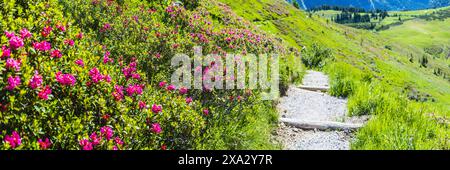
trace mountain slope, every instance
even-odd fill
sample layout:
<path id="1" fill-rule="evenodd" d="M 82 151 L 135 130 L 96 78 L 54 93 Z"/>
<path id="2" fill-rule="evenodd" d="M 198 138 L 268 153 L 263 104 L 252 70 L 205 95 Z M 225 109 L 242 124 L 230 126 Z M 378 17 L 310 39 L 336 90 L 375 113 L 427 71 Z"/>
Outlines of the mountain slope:
<path id="1" fill-rule="evenodd" d="M 263 30 L 283 39 L 285 44 L 307 52 L 311 50 L 313 44 L 317 44 L 332 51 L 334 58 L 329 60 L 325 70 L 330 74 L 332 90 L 336 89 L 336 95 L 342 94 L 342 87 L 348 87 L 349 105 L 349 114 L 359 115 L 364 114 L 375 114 L 375 118 L 364 128 L 358 133 L 357 141 L 353 144 L 353 149 L 441 149 L 450 147 L 445 141 L 445 136 L 450 134 L 450 130 L 437 120 L 449 121 L 443 116 L 450 116 L 450 83 L 441 77 L 434 76 L 430 69 L 422 68 L 417 64 L 408 62 L 409 51 L 413 51 L 417 47 L 411 46 L 405 46 L 388 41 L 369 31 L 355 29 L 335 24 L 316 16 L 297 10 L 287 2 L 280 0 L 251 0 L 244 2 L 236 0 L 219 0 L 229 6 L 242 17 L 253 22 Z M 394 45 L 399 48 L 390 48 Z"/>
<path id="2" fill-rule="evenodd" d="M 441 7 L 450 5 L 450 2 L 445 0 L 296 0 L 300 3 L 302 8 L 307 9 L 317 7 L 324 5 L 343 6 L 350 6 L 362 8 L 369 10 L 375 9 L 392 10 L 413 10 L 429 8 Z"/>

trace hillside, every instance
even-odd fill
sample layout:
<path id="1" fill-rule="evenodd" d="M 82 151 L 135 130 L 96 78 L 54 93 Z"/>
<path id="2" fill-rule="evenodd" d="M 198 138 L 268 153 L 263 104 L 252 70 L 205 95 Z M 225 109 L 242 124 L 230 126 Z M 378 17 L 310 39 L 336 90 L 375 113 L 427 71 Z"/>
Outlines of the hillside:
<path id="1" fill-rule="evenodd" d="M 349 114 L 373 114 L 377 116 L 364 128 L 358 133 L 358 139 L 353 145 L 354 149 L 440 149 L 449 147 L 445 142 L 449 129 L 441 122 L 450 112 L 450 83 L 441 77 L 433 75 L 433 71 L 408 61 L 410 54 L 407 49 L 415 49 L 415 47 L 409 47 L 398 44 L 399 48 L 392 49 L 385 39 L 371 32 L 337 25 L 315 15 L 307 14 L 296 9 L 286 2 L 279 0 L 248 1 L 248 3 L 240 3 L 235 0 L 220 0 L 228 5 L 241 16 L 257 25 L 262 29 L 283 39 L 286 44 L 300 49 L 306 47 L 304 51 L 308 57 L 308 49 L 314 44 L 331 49 L 334 57 L 330 59 L 324 69 L 331 75 L 332 87 L 332 93 L 339 96 L 349 96 Z M 250 9 L 251 4 L 256 4 Z"/>

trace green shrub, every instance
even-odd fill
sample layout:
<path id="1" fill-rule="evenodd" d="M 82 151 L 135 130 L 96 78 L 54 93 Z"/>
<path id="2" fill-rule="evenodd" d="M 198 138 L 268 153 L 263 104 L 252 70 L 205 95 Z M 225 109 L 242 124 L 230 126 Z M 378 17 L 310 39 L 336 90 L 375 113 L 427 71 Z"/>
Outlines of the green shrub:
<path id="1" fill-rule="evenodd" d="M 307 49 L 302 57 L 302 62 L 309 68 L 318 68 L 320 69 L 325 66 L 326 62 L 333 59 L 333 55 L 332 54 L 331 49 L 324 47 L 318 44 L 313 44 L 312 47 Z"/>
<path id="2" fill-rule="evenodd" d="M 347 97 L 351 95 L 355 89 L 356 87 L 356 83 L 358 83 L 361 79 L 362 74 L 361 71 L 355 68 L 349 64 L 341 62 L 337 62 L 329 65 L 325 68 L 325 72 L 329 75 L 330 81 L 330 88 L 328 92 L 330 95 L 338 97 Z M 367 76 L 366 79 L 369 79 L 370 76 Z"/>
<path id="3" fill-rule="evenodd" d="M 380 108 L 379 107 L 384 101 L 385 96 L 383 95 L 384 93 L 380 88 L 380 86 L 375 84 L 375 85 L 370 84 L 366 83 L 360 83 L 356 88 L 356 89 L 349 98 L 348 103 L 348 113 L 352 116 L 371 115 L 376 113 L 376 109 Z"/>

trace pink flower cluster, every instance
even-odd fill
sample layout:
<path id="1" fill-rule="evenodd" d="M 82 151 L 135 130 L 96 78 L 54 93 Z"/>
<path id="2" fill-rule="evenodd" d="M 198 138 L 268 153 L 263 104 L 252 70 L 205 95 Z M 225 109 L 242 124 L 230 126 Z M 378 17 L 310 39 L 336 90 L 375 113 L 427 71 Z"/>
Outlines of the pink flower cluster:
<path id="1" fill-rule="evenodd" d="M 4 141 L 9 144 L 12 149 L 16 148 L 16 147 L 21 145 L 21 138 L 19 134 L 17 133 L 19 132 L 13 131 L 11 135 L 12 136 L 6 135 Z"/>
<path id="2" fill-rule="evenodd" d="M 105 137 L 106 137 L 107 140 L 110 140 L 114 134 L 114 132 L 111 127 L 107 126 L 105 126 L 101 128 L 100 131 L 101 135 Z"/>
<path id="3" fill-rule="evenodd" d="M 50 34 L 53 29 L 51 26 L 47 26 L 46 28 L 45 26 L 41 32 L 41 34 L 43 37 L 47 37 L 49 34 L 50 36 Z"/>
<path id="4" fill-rule="evenodd" d="M 68 39 L 64 41 L 64 44 L 66 44 L 70 46 L 74 46 L 74 40 L 70 39 Z"/>
<path id="5" fill-rule="evenodd" d="M 113 150 L 118 150 L 118 146 L 123 146 L 124 144 L 124 142 L 118 137 L 116 137 L 113 139 L 114 134 L 114 132 L 111 127 L 107 126 L 103 126 L 105 127 L 101 127 L 100 131 L 100 135 L 97 134 L 97 132 L 93 132 L 89 137 L 89 139 L 83 139 L 79 141 L 79 145 L 81 146 L 83 150 L 93 150 L 95 146 L 100 145 L 102 144 L 103 140 L 104 139 L 106 139 L 108 141 L 112 139 L 115 140 L 114 141 L 116 145 L 113 148 Z"/>
<path id="6" fill-rule="evenodd" d="M 8 84 L 5 88 L 7 90 L 12 91 L 21 84 L 21 80 L 19 76 L 14 76 L 16 77 L 9 76 L 7 80 Z"/>
<path id="7" fill-rule="evenodd" d="M 56 27 L 58 29 L 62 32 L 65 32 L 66 31 L 66 27 L 63 25 L 57 24 Z"/>
<path id="8" fill-rule="evenodd" d="M 165 87 L 167 83 L 164 81 L 163 81 L 159 83 L 159 87 L 162 88 L 164 88 Z"/>
<path id="9" fill-rule="evenodd" d="M 203 112 L 204 115 L 207 116 L 209 115 L 209 110 L 208 109 L 204 109 Z"/>
<path id="10" fill-rule="evenodd" d="M 69 74 L 62 74 L 61 72 L 57 72 L 56 74 L 56 78 L 57 82 L 58 82 L 63 85 L 68 86 L 74 86 L 76 82 L 76 79 L 73 75 Z"/>
<path id="11" fill-rule="evenodd" d="M 166 89 L 169 91 L 174 91 L 176 89 L 175 85 L 169 85 Z"/>
<path id="12" fill-rule="evenodd" d="M 79 145 L 83 147 L 81 148 L 84 150 L 93 150 L 93 144 L 87 139 L 83 139 L 79 141 Z"/>
<path id="13" fill-rule="evenodd" d="M 136 85 L 129 85 L 126 89 L 126 93 L 127 91 L 128 96 L 130 96 L 130 97 L 134 95 L 142 95 L 143 93 L 143 91 L 144 85 L 134 84 Z"/>
<path id="14" fill-rule="evenodd" d="M 140 109 L 146 109 L 147 108 L 147 104 L 143 101 L 139 101 L 139 103 L 138 104 Z"/>
<path id="15" fill-rule="evenodd" d="M 29 87 L 33 89 L 35 89 L 41 86 L 43 82 L 43 79 L 41 75 L 39 75 L 38 71 L 35 71 L 35 72 L 34 76 L 30 79 L 29 83 Z"/>
<path id="16" fill-rule="evenodd" d="M 22 38 L 15 36 L 14 36 L 9 40 L 10 48 L 15 49 L 17 49 L 24 46 L 24 43 Z"/>
<path id="17" fill-rule="evenodd" d="M 34 48 L 39 51 L 46 52 L 44 51 L 49 51 L 51 49 L 51 45 L 50 43 L 46 41 L 41 41 L 43 42 L 34 42 L 33 44 L 33 48 Z"/>
<path id="18" fill-rule="evenodd" d="M 50 148 L 52 144 L 52 143 L 48 138 L 44 139 L 46 140 L 38 139 L 38 143 L 41 150 L 46 150 Z"/>
<path id="19" fill-rule="evenodd" d="M 94 68 L 89 71 L 89 74 L 93 83 L 98 83 L 103 80 L 107 82 L 110 82 L 111 81 L 111 77 L 108 75 L 102 75 L 98 69 L 94 67 Z"/>
<path id="20" fill-rule="evenodd" d="M 187 97 L 185 100 L 187 104 L 189 104 L 194 101 L 193 100 L 191 97 Z"/>
<path id="21" fill-rule="evenodd" d="M 182 95 L 187 94 L 188 90 L 187 88 L 183 87 L 182 87 L 179 89 L 179 93 Z"/>
<path id="22" fill-rule="evenodd" d="M 81 32 L 79 33 L 75 36 L 79 39 L 83 39 L 83 33 Z"/>
<path id="23" fill-rule="evenodd" d="M 82 59 L 78 59 L 75 61 L 75 65 L 76 64 L 81 67 L 84 67 L 84 61 Z"/>
<path id="24" fill-rule="evenodd" d="M 20 32 L 22 38 L 25 39 L 32 37 L 32 34 L 25 28 L 23 28 Z"/>
<path id="25" fill-rule="evenodd" d="M 114 92 L 112 94 L 116 101 L 120 101 L 124 98 L 124 94 L 123 91 L 124 87 L 119 85 L 115 85 L 114 88 Z"/>
<path id="26" fill-rule="evenodd" d="M 152 107 L 152 112 L 156 114 L 160 113 L 161 111 L 162 113 L 162 106 L 160 105 L 153 104 Z"/>
<path id="27" fill-rule="evenodd" d="M 151 126 L 152 133 L 153 132 L 157 134 L 159 134 L 163 131 L 162 130 L 159 123 L 153 123 Z"/>
<path id="28" fill-rule="evenodd" d="M 62 54 L 60 50 L 56 49 L 57 50 L 53 50 L 51 53 L 51 58 L 61 58 L 62 56 Z"/>
<path id="29" fill-rule="evenodd" d="M 20 33 L 21 33 L 21 37 L 17 36 L 16 36 L 14 32 L 10 32 L 6 31 L 5 32 L 6 37 L 9 39 L 9 47 L 12 49 L 17 49 L 23 47 L 24 45 L 23 39 L 31 37 L 31 35 L 28 31 L 27 29 L 22 29 Z"/>
<path id="30" fill-rule="evenodd" d="M 126 78 L 127 79 L 131 78 L 135 79 L 140 80 L 140 75 L 137 73 L 135 72 L 137 71 L 136 67 L 137 63 L 135 62 L 131 62 L 128 67 L 123 68 L 122 71 L 124 75 Z"/>
<path id="31" fill-rule="evenodd" d="M 104 32 L 110 30 L 111 30 L 111 25 L 109 23 L 105 23 L 101 29 L 100 28 L 100 32 Z"/>
<path id="32" fill-rule="evenodd" d="M 47 86 L 41 90 L 38 94 L 38 97 L 43 100 L 48 100 L 48 94 L 49 96 L 52 92 L 51 88 L 48 86 Z"/>
<path id="33" fill-rule="evenodd" d="M 103 63 L 105 64 L 109 63 L 113 63 L 115 61 L 113 59 L 109 58 L 110 54 L 110 53 L 108 50 L 104 55 L 103 59 Z"/>
<path id="34" fill-rule="evenodd" d="M 10 49 L 5 46 L 2 46 L 2 53 L 1 58 L 10 57 L 11 53 Z"/>
<path id="35" fill-rule="evenodd" d="M 16 71 L 20 71 L 20 68 L 21 64 L 22 64 L 20 59 L 16 60 L 15 60 L 12 58 L 8 58 L 6 61 L 6 68 L 8 69 L 12 69 Z"/>

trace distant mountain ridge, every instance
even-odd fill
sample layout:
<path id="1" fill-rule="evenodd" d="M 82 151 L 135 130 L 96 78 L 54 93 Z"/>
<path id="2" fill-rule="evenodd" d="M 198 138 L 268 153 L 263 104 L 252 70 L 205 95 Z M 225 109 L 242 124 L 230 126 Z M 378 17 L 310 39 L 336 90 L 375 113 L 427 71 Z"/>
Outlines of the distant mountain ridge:
<path id="1" fill-rule="evenodd" d="M 323 5 L 344 6 L 350 6 L 354 7 L 363 8 L 367 10 L 377 9 L 388 10 L 392 11 L 393 10 L 414 10 L 432 8 L 442 7 L 450 5 L 450 0 L 296 0 L 300 6 L 304 9 L 314 8 L 315 7 L 319 7 Z M 287 0 L 291 2 L 294 0 Z"/>

